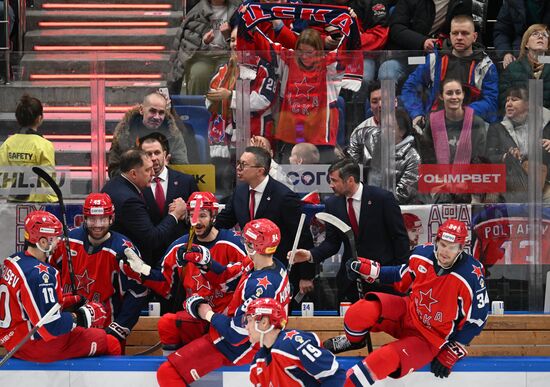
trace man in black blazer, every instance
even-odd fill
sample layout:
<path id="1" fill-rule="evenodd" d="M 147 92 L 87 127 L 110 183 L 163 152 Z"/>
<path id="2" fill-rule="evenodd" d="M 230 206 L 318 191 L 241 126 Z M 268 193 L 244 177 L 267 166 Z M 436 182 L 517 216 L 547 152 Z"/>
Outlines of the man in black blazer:
<path id="1" fill-rule="evenodd" d="M 245 224 L 252 219 L 263 218 L 271 219 L 280 229 L 281 233 L 281 241 L 274 256 L 286 265 L 288 263 L 287 254 L 291 249 L 297 230 L 302 211 L 299 197 L 287 187 L 269 176 L 271 157 L 268 151 L 260 147 L 248 146 L 237 162 L 237 177 L 242 183 L 238 184 L 224 209 L 218 215 L 216 221 L 216 227 L 230 229 L 238 223 L 242 230 Z M 313 278 L 315 274 L 315 265 L 305 264 L 296 265 L 292 270 L 290 277 L 291 283 L 303 293 L 307 293 L 313 289 Z M 299 247 L 308 248 L 313 247 L 313 242 L 309 228 L 306 224 L 301 233 Z M 251 195 L 250 190 L 256 191 Z"/>
<path id="2" fill-rule="evenodd" d="M 148 212 L 142 190 L 151 185 L 151 179 L 153 175 L 153 163 L 143 150 L 132 149 L 123 153 L 120 160 L 120 166 L 121 174 L 114 177 L 103 186 L 102 192 L 109 194 L 115 207 L 115 217 L 112 229 L 129 237 L 139 249 L 144 259 L 149 265 L 154 266 L 160 257 L 153 255 L 154 251 L 171 242 L 171 237 L 181 220 L 185 218 L 187 212 L 186 204 L 182 198 L 175 198 L 169 205 L 168 214 L 158 224 L 154 224 Z"/>
<path id="3" fill-rule="evenodd" d="M 149 157 L 153 163 L 153 170 L 154 174 L 150 186 L 143 189 L 143 194 L 148 208 L 148 212 L 152 221 L 155 225 L 159 224 L 168 214 L 169 210 L 169 205 L 175 198 L 182 198 L 186 203 L 191 193 L 198 191 L 198 187 L 192 175 L 185 174 L 167 167 L 169 156 L 169 147 L 168 142 L 165 136 L 158 132 L 154 132 L 139 139 L 139 146 Z M 179 222 L 177 226 L 173 231 L 168 244 L 162 246 L 153 252 L 153 256 L 163 256 L 170 243 L 179 237 L 187 233 L 189 229 L 187 222 Z"/>
<path id="4" fill-rule="evenodd" d="M 377 261 L 382 265 L 398 265 L 407 262 L 409 255 L 409 241 L 399 205 L 392 193 L 377 187 L 365 185 L 360 182 L 360 172 L 359 165 L 350 159 L 342 159 L 333 163 L 328 170 L 331 187 L 335 194 L 326 201 L 325 211 L 339 218 L 354 229 L 357 252 L 358 256 L 367 258 Z M 296 262 L 310 262 L 320 263 L 338 252 L 342 243 L 344 243 L 344 253 L 341 266 L 337 276 L 338 299 L 353 302 L 358 301 L 358 293 L 356 283 L 347 279 L 345 264 L 352 256 L 348 240 L 346 236 L 333 226 L 326 224 L 326 239 L 318 246 L 310 250 L 298 249 L 295 258 Z M 349 205 L 353 206 L 353 216 L 350 212 Z M 375 287 L 367 290 L 382 290 Z"/>

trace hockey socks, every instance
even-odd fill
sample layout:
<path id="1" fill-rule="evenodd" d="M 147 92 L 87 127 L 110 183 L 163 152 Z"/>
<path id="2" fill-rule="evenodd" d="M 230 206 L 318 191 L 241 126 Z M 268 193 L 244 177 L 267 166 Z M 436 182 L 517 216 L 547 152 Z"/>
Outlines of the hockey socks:
<path id="1" fill-rule="evenodd" d="M 362 299 L 350 306 L 344 317 L 344 327 L 346 336 L 351 343 L 358 343 L 364 341 L 366 335 L 371 328 L 377 323 L 380 318 L 381 312 L 381 306 L 378 300 L 368 300 Z"/>

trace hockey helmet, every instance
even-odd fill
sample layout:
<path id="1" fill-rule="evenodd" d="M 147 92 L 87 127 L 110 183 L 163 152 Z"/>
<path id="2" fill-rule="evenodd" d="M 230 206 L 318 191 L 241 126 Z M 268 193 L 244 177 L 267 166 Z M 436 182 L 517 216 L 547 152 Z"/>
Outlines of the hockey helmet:
<path id="1" fill-rule="evenodd" d="M 83 212 L 84 216 L 112 216 L 114 213 L 114 206 L 109 195 L 105 193 L 91 193 L 86 197 L 83 208 Z"/>
<path id="2" fill-rule="evenodd" d="M 215 216 L 218 212 L 219 206 L 216 197 L 210 192 L 193 192 L 190 196 L 187 203 L 187 208 L 189 212 L 192 212 L 198 205 L 200 210 L 204 209 L 209 210 Z"/>
<path id="3" fill-rule="evenodd" d="M 63 232 L 63 228 L 61 223 L 57 217 L 49 212 L 45 211 L 34 211 L 29 213 L 25 219 L 24 230 L 25 239 L 30 243 L 35 244 L 43 237 L 48 238 L 61 236 Z"/>
<path id="4" fill-rule="evenodd" d="M 465 223 L 454 219 L 449 219 L 442 224 L 437 231 L 436 240 L 441 240 L 452 243 L 458 243 L 463 246 L 467 243 L 468 235 L 468 231 Z"/>
<path id="5" fill-rule="evenodd" d="M 283 306 L 279 302 L 272 298 L 257 298 L 248 305 L 246 312 L 246 317 L 251 316 L 254 320 L 259 322 L 264 317 L 268 317 L 271 325 L 277 329 L 284 329 L 287 322 L 287 315 Z"/>
<path id="6" fill-rule="evenodd" d="M 422 222 L 420 218 L 416 215 L 412 213 L 403 213 L 403 218 L 406 230 L 411 230 L 420 229 L 422 225 Z"/>
<path id="7" fill-rule="evenodd" d="M 275 253 L 276 250 L 280 242 L 281 238 L 279 227 L 269 219 L 262 218 L 258 219 L 255 219 L 247 223 L 244 228 L 242 234 L 245 244 L 251 246 L 254 251 L 260 254 L 269 255 Z"/>

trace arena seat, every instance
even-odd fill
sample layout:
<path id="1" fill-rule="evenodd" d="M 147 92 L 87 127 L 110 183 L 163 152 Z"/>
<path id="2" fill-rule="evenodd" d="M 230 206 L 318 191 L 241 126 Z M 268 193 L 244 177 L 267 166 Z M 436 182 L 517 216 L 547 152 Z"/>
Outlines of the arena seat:
<path id="1" fill-rule="evenodd" d="M 211 114 L 205 106 L 189 105 L 174 105 L 174 108 L 180 117 L 183 122 L 192 126 L 195 133 L 207 138 L 208 134 L 208 127 L 209 121 Z"/>

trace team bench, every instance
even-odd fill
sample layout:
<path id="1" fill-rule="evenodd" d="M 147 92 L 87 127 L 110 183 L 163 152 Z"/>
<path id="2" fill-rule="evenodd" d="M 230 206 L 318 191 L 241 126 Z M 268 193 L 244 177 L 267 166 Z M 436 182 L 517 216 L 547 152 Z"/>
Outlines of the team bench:
<path id="1" fill-rule="evenodd" d="M 468 349 L 469 356 L 550 356 L 550 315 L 528 314 L 509 314 L 511 315 L 490 316 L 485 328 L 481 335 L 475 338 Z M 288 327 L 316 332 L 321 341 L 336 335 L 343 334 L 343 322 L 341 317 L 290 317 Z M 141 317 L 127 341 L 126 352 L 129 355 L 140 352 L 158 343 L 157 322 L 159 317 Z M 384 333 L 372 333 L 372 341 L 375 348 L 392 340 L 391 336 Z M 347 352 L 346 355 L 353 356 L 365 356 L 367 352 L 366 348 L 361 350 Z M 161 355 L 160 349 L 150 355 Z"/>

